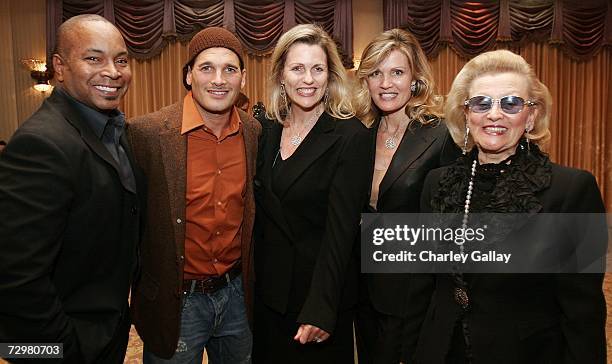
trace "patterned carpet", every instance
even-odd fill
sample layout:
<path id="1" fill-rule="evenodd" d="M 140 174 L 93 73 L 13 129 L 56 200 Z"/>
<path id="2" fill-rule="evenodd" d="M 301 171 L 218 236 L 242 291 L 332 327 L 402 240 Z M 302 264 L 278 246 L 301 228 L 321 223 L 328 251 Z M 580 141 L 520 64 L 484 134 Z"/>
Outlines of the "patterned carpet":
<path id="1" fill-rule="evenodd" d="M 130 332 L 130 338 L 124 364 L 138 364 L 142 363 L 142 358 L 143 344 L 138 335 L 133 325 Z M 205 353 L 202 364 L 207 364 L 208 362 L 207 358 Z"/>
<path id="2" fill-rule="evenodd" d="M 609 355 L 608 356 L 608 364 L 612 364 L 612 273 L 607 273 L 605 278 L 604 289 L 607 305 L 607 311 L 608 319 L 606 323 L 607 345 Z M 130 341 L 126 358 L 125 363 L 134 364 L 142 363 L 142 351 L 143 345 L 133 326 L 130 335 Z M 207 363 L 206 357 L 202 363 Z"/>
<path id="3" fill-rule="evenodd" d="M 142 356 L 143 344 L 133 326 L 130 333 L 130 340 L 124 363 L 127 364 L 138 364 L 142 363 Z M 612 317 L 612 273 L 607 273 L 605 279 L 604 288 L 607 304 L 607 313 L 609 318 Z M 612 319 L 608 319 L 606 325 L 608 356 L 608 364 L 612 364 Z M 6 364 L 6 361 L 0 359 L 0 364 Z M 207 360 L 205 356 L 202 363 L 207 364 Z"/>
<path id="4" fill-rule="evenodd" d="M 133 325 L 130 332 L 130 339 L 125 359 L 124 364 L 137 364 L 142 363 L 142 358 L 143 344 L 138 335 Z"/>

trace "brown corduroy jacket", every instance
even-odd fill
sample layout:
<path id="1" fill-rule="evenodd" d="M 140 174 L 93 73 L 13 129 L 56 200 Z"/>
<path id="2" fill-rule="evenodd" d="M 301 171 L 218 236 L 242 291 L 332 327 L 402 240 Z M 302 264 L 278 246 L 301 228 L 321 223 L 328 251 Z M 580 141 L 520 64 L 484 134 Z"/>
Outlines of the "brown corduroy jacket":
<path id="1" fill-rule="evenodd" d="M 148 351 L 162 358 L 170 358 L 176 350 L 180 331 L 185 232 L 186 154 L 187 135 L 181 135 L 182 101 L 150 114 L 128 120 L 128 134 L 137 162 L 144 171 L 148 181 L 146 226 L 141 246 L 141 275 L 131 291 L 131 310 L 133 322 Z M 243 133 L 247 165 L 247 178 L 241 250 L 243 278 L 246 305 L 250 320 L 252 298 L 253 274 L 251 242 L 255 211 L 252 182 L 255 171 L 258 138 L 262 128 L 258 121 L 239 109 Z"/>

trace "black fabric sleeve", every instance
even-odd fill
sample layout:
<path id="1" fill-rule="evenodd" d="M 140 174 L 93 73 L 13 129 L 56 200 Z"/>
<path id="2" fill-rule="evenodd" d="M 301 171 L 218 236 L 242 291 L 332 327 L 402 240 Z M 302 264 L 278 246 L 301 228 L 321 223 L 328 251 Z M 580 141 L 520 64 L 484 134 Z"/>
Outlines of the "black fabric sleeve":
<path id="1" fill-rule="evenodd" d="M 78 340 L 70 319 L 65 313 L 56 289 L 51 280 L 56 259 L 62 247 L 61 238 L 66 223 L 73 190 L 70 174 L 70 162 L 59 146 L 41 136 L 27 133 L 17 133 L 0 156 L 0 342 L 33 342 L 64 343 L 64 357 L 66 362 L 80 362 Z"/>
<path id="2" fill-rule="evenodd" d="M 310 324 L 332 333 L 336 323 L 338 309 L 347 272 L 348 264 L 354 249 L 359 248 L 356 242 L 356 237 L 359 232 L 360 215 L 362 209 L 366 202 L 370 179 L 368 164 L 370 160 L 371 135 L 368 130 L 360 126 L 352 135 L 347 135 L 337 165 L 333 167 L 335 171 L 330 190 L 328 204 L 328 210 L 325 233 L 316 263 L 309 293 L 297 320 L 301 323 Z"/>
<path id="3" fill-rule="evenodd" d="M 562 312 L 561 326 L 565 342 L 563 346 L 564 350 L 563 363 L 606 363 L 606 342 L 605 335 L 606 305 L 602 288 L 604 275 L 600 273 L 588 273 L 586 274 L 558 274 L 556 278 L 556 290 L 557 300 Z M 576 213 L 600 213 L 604 221 L 591 229 L 606 229 L 605 220 L 605 208 L 595 178 L 589 173 L 585 171 L 576 171 L 565 186 L 567 193 L 564 205 L 561 212 Z M 578 244 L 590 244 L 598 243 L 590 240 L 578 242 Z M 603 243 L 607 245 L 607 240 Z"/>

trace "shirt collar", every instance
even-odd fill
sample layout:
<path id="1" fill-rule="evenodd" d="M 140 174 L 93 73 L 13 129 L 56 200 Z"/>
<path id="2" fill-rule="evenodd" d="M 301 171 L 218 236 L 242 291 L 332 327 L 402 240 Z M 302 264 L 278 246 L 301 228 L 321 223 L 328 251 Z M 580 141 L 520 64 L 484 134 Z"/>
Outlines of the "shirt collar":
<path id="1" fill-rule="evenodd" d="M 205 125 L 205 123 L 197 108 L 191 91 L 184 97 L 183 104 L 183 111 L 181 129 L 181 134 L 185 134 Z M 230 114 L 230 122 L 228 127 L 226 128 L 227 132 L 224 131 L 223 135 L 229 135 L 238 131 L 241 120 L 235 106 L 234 106 Z"/>
<path id="2" fill-rule="evenodd" d="M 117 109 L 114 109 L 107 113 L 104 113 L 94 109 L 82 103 L 73 97 L 60 87 L 57 87 L 58 91 L 64 96 L 75 109 L 79 115 L 91 128 L 98 139 L 102 139 L 105 129 L 109 123 L 121 129 L 125 126 L 125 119 L 124 114 Z"/>

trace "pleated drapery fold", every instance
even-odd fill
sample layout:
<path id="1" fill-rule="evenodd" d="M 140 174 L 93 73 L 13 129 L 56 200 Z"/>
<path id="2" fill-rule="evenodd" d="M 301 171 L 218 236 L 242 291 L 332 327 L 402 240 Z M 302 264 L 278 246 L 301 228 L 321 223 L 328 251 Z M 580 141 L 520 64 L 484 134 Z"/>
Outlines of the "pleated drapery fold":
<path id="1" fill-rule="evenodd" d="M 47 0 L 48 21 L 47 52 L 49 58 L 54 48 L 56 30 L 61 23 L 72 16 L 88 13 L 97 14 L 105 17 L 118 27 L 123 34 L 132 57 L 143 60 L 159 55 L 171 39 L 177 38 L 181 41 L 188 41 L 200 29 L 210 26 L 221 26 L 235 32 L 242 42 L 248 54 L 260 56 L 271 53 L 280 35 L 290 27 L 296 24 L 314 22 L 321 25 L 336 41 L 346 66 L 352 67 L 353 51 L 352 0 L 257 0 L 141 0 L 137 1 L 117 0 Z"/>

